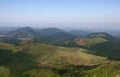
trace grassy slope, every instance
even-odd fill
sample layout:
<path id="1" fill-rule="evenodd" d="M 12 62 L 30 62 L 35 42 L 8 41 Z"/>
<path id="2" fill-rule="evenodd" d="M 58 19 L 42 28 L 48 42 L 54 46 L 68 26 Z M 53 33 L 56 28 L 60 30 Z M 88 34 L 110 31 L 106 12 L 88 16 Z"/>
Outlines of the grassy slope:
<path id="1" fill-rule="evenodd" d="M 81 48 L 71 48 L 63 47 L 48 45 L 44 44 L 36 43 L 23 44 L 22 46 L 16 47 L 13 45 L 12 44 L 0 43 L 1 44 L 0 57 L 0 77 L 96 77 L 120 77 L 120 67 L 119 69 L 120 63 L 118 62 L 111 62 L 107 64 L 105 64 L 103 62 L 105 62 L 105 58 L 104 57 L 96 56 L 91 54 L 85 53 L 89 51 Z M 87 66 L 83 67 L 84 66 L 79 66 L 80 64 L 83 65 L 88 65 L 96 63 L 94 64 L 102 63 L 104 64 L 97 67 L 92 68 Z M 19 48 L 23 48 L 24 52 L 12 52 L 18 50 L 19 50 Z M 36 62 L 33 61 L 37 61 L 40 66 L 39 68 L 37 67 L 36 69 Z M 42 65 L 49 66 L 50 65 L 55 67 L 51 68 L 52 67 L 43 67 L 40 65 Z M 59 67 L 56 67 L 55 65 L 63 65 L 64 66 Z M 3 48 L 9 45 L 10 45 L 6 51 L 5 49 L 7 48 Z M 34 59 L 30 56 L 33 55 L 34 57 Z M 73 65 L 74 66 L 69 66 L 69 65 Z M 68 65 L 66 66 L 68 67 L 64 67 L 65 64 L 65 66 Z M 4 47 L 2 47 L 3 45 Z M 52 69 L 55 68 L 56 69 Z"/>
<path id="2" fill-rule="evenodd" d="M 40 76 L 45 77 L 120 77 L 120 69 L 119 65 L 120 67 L 120 62 L 108 62 L 110 63 L 106 63 L 102 65 L 96 66 L 79 66 L 81 65 L 73 66 L 73 65 L 56 68 L 50 69 L 44 68 L 46 69 L 37 69 L 30 71 L 26 73 L 29 77 L 42 77 Z"/>
<path id="3" fill-rule="evenodd" d="M 84 73 L 83 77 L 120 77 L 120 62 L 110 62 L 106 64 L 105 64 L 93 69 L 85 71 L 84 71 L 83 75 Z"/>
<path id="4" fill-rule="evenodd" d="M 83 47 L 89 50 L 88 53 L 89 53 L 101 56 L 107 57 L 109 59 L 120 60 L 120 42 L 115 41 L 107 40 L 103 38 L 84 38 L 83 43 L 84 41 L 84 45 L 81 47 Z"/>
<path id="5" fill-rule="evenodd" d="M 11 44 L 0 42 L 0 49 L 4 49 L 9 50 L 16 51 L 16 48 L 14 44 Z"/>
<path id="6" fill-rule="evenodd" d="M 23 52 L 19 52 L 17 51 L 18 49 L 19 48 L 13 45 L 14 44 L 0 43 L 0 48 L 1 46 L 0 51 L 0 77 L 27 77 L 25 76 L 24 76 L 24 72 L 25 72 L 37 67 L 36 63 L 33 61 L 33 57 L 32 56 L 27 54 Z"/>
<path id="7" fill-rule="evenodd" d="M 1 66 L 0 69 L 0 77 L 11 77 L 10 74 L 10 72 L 8 68 Z"/>
<path id="8" fill-rule="evenodd" d="M 103 38 L 84 38 L 84 41 L 85 45 L 83 47 L 89 50 L 88 53 L 89 53 L 101 56 L 107 57 L 109 59 L 120 60 L 120 42 L 107 40 Z"/>
<path id="9" fill-rule="evenodd" d="M 91 47 L 93 45 L 106 42 L 108 40 L 101 38 L 86 38 L 84 39 L 85 45 L 85 47 Z"/>
<path id="10" fill-rule="evenodd" d="M 76 43 L 77 45 L 82 46 L 87 48 L 91 48 L 90 47 L 95 45 L 98 44 L 102 43 L 107 42 L 107 40 L 103 38 L 82 38 L 83 45 L 78 45 L 80 44 Z M 81 38 L 78 38 L 74 41 L 76 42 L 81 40 Z"/>
<path id="11" fill-rule="evenodd" d="M 80 48 L 72 48 L 62 47 L 49 45 L 43 44 L 36 43 L 38 44 L 32 44 L 27 46 L 29 46 L 28 53 L 37 57 L 36 61 L 37 59 L 37 63 L 38 62 L 43 65 L 62 65 L 60 64 L 64 65 L 68 64 L 75 65 L 84 65 L 82 64 L 86 65 L 93 64 L 98 64 L 106 60 L 105 59 L 105 58 L 98 56 L 96 56 L 91 54 L 85 53 L 89 50 L 87 50 Z"/>

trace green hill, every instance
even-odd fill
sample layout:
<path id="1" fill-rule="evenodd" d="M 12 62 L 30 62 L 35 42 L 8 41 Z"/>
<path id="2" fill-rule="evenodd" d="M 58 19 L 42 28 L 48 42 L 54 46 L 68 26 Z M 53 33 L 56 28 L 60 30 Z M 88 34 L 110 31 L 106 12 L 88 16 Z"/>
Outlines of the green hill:
<path id="1" fill-rule="evenodd" d="M 118 62 L 109 62 L 102 65 L 94 66 L 83 66 L 77 65 L 75 66 L 71 65 L 57 68 L 49 69 L 45 68 L 41 69 L 37 70 L 39 69 L 32 70 L 26 73 L 29 77 L 42 77 L 40 76 L 45 77 L 120 77 L 120 63 Z"/>
<path id="2" fill-rule="evenodd" d="M 102 43 L 107 42 L 107 40 L 103 38 L 79 38 L 81 39 L 77 39 L 76 42 L 77 45 L 89 48 L 92 46 L 94 46 L 94 45 Z"/>
<path id="3" fill-rule="evenodd" d="M 119 65 L 120 67 L 120 62 L 109 62 L 105 64 L 93 69 L 85 71 L 84 72 L 83 74 L 85 74 L 81 77 L 120 77 L 120 69 Z"/>
<path id="4" fill-rule="evenodd" d="M 92 33 L 86 36 L 89 38 L 103 38 L 107 40 L 115 40 L 115 38 L 111 35 L 107 33 L 103 32 L 99 32 L 95 33 Z"/>
<path id="5" fill-rule="evenodd" d="M 88 53 L 89 53 L 101 56 L 107 57 L 109 59 L 120 60 L 120 51 L 119 53 L 120 47 L 120 42 L 108 40 L 104 38 L 97 38 L 93 37 L 95 38 L 81 38 L 76 40 L 76 44 L 80 46 L 81 47 L 85 48 L 89 50 Z"/>
<path id="6" fill-rule="evenodd" d="M 49 66 L 53 65 L 51 66 L 55 65 L 53 66 L 58 65 L 62 65 L 60 64 L 64 65 L 68 64 L 73 65 L 81 65 L 86 64 L 84 65 L 94 64 L 98 64 L 104 61 L 106 59 L 102 57 L 101 57 L 86 53 L 88 50 L 87 50 L 80 48 L 72 48 L 62 47 L 49 45 L 36 43 L 35 45 L 35 43 L 27 46 L 29 47 L 27 53 L 32 55 L 37 56 L 37 60 L 36 58 L 37 62 L 38 62 L 42 65 L 51 65 Z"/>
<path id="7" fill-rule="evenodd" d="M 108 61 L 105 57 L 97 56 L 93 54 L 88 53 L 91 52 L 96 52 L 81 48 L 70 48 L 66 47 L 56 46 L 45 44 L 39 43 L 35 43 L 31 40 L 25 40 L 21 42 L 19 46 L 16 46 L 12 44 L 4 43 L 0 43 L 0 77 L 95 77 L 93 76 L 100 77 L 119 77 L 120 73 L 120 67 L 119 69 L 120 64 L 119 61 Z"/>
<path id="8" fill-rule="evenodd" d="M 14 44 L 12 44 L 0 42 L 0 49 L 10 50 L 15 51 L 16 51 L 16 48 Z"/>

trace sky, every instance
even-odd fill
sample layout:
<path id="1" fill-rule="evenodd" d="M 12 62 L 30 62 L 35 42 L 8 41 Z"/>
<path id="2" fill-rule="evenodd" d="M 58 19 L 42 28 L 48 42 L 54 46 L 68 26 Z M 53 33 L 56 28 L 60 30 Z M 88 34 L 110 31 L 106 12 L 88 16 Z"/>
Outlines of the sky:
<path id="1" fill-rule="evenodd" d="M 76 28 L 76 29 L 80 28 L 93 29 L 91 28 L 106 29 L 115 29 L 120 30 L 120 0 L 0 0 L 0 26 L 23 26 L 42 27 L 51 27 L 70 28 Z"/>

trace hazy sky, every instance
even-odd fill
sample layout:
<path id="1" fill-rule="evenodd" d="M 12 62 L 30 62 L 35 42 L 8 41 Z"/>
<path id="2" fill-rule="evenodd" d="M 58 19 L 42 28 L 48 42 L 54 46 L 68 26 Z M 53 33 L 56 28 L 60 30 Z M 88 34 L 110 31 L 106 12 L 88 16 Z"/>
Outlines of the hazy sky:
<path id="1" fill-rule="evenodd" d="M 66 27 L 73 28 L 84 27 L 88 28 L 99 27 L 107 28 L 109 27 L 117 29 L 120 29 L 120 0 L 0 0 L 0 26 L 6 25 L 9 26 L 39 26 L 41 27 L 43 25 L 47 27 Z"/>

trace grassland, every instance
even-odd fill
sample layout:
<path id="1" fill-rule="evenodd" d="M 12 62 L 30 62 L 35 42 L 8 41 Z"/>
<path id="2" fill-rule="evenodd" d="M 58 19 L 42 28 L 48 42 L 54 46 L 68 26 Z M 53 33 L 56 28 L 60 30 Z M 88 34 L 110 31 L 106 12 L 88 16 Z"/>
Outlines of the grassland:
<path id="1" fill-rule="evenodd" d="M 87 53 L 92 51 L 86 49 L 80 48 L 71 48 L 59 46 L 55 46 L 46 44 L 30 42 L 24 42 L 19 45 L 20 46 L 15 46 L 14 44 L 2 43 L 0 43 L 0 77 L 119 77 L 120 73 L 120 67 L 119 69 L 120 63 L 119 61 L 110 61 L 106 59 L 106 57 L 97 56 L 93 54 Z"/>

